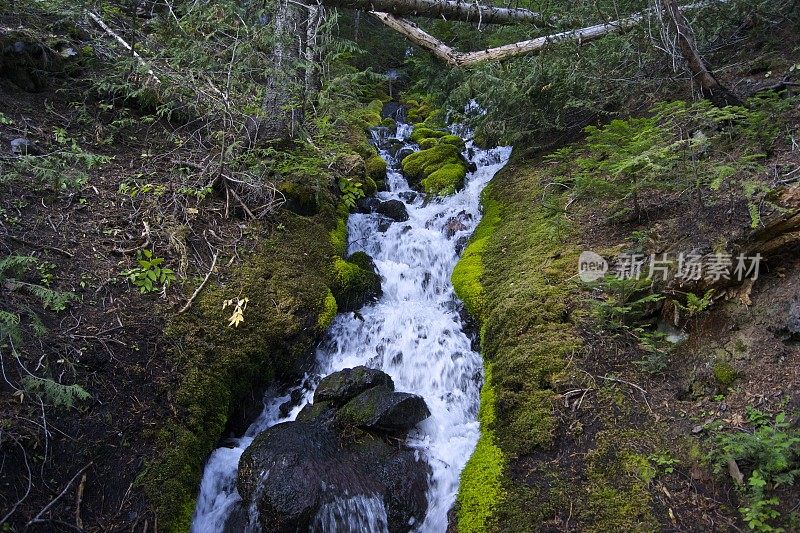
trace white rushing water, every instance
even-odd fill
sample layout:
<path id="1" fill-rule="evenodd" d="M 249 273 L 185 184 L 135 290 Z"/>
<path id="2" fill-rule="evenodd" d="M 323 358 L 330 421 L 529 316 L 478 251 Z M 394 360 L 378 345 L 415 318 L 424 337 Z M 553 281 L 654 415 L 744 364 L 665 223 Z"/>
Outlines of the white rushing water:
<path id="1" fill-rule="evenodd" d="M 317 353 L 318 375 L 323 376 L 342 369 L 363 365 L 382 370 L 392 376 L 397 390 L 422 395 L 432 414 L 409 437 L 409 444 L 425 454 L 433 471 L 428 492 L 428 514 L 418 531 L 443 533 L 447 527 L 447 513 L 455 501 L 460 474 L 478 440 L 477 414 L 482 373 L 482 360 L 463 331 L 450 276 L 458 258 L 457 245 L 472 233 L 480 218 L 479 196 L 482 189 L 509 159 L 511 148 L 478 149 L 468 142 L 465 154 L 478 168 L 467 176 L 465 188 L 452 196 L 427 200 L 411 190 L 388 152 L 380 150 L 390 167 L 387 182 L 390 191 L 377 194 L 381 200 L 400 199 L 407 204 L 409 221 L 388 223 L 378 214 L 352 214 L 349 219 L 349 253 L 364 251 L 373 257 L 382 279 L 383 297 L 360 310 L 359 314 L 343 313 L 336 317 Z M 237 463 L 243 451 L 260 431 L 285 420 L 293 420 L 303 405 L 312 399 L 313 390 L 304 390 L 302 402 L 283 417 L 278 408 L 290 395 L 267 400 L 264 411 L 243 437 L 232 441 L 230 447 L 215 449 L 206 464 L 192 528 L 195 533 L 220 532 L 234 505 L 241 500 L 235 488 Z M 385 511 L 380 501 L 363 497 L 343 497 L 321 509 L 314 526 L 314 531 L 333 531 L 338 516 L 349 516 L 350 531 L 386 531 Z M 395 138 L 407 140 L 412 127 L 401 123 Z"/>

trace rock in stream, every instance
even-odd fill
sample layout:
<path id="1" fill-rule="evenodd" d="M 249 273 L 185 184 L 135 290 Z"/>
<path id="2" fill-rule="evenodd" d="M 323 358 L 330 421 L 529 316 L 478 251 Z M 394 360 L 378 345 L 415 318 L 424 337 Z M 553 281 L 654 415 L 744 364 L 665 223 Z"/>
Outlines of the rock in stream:
<path id="1" fill-rule="evenodd" d="M 263 530 L 279 532 L 314 531 L 387 530 L 391 532 L 407 532 L 424 519 L 427 511 L 426 489 L 431 470 L 418 452 L 402 443 L 407 432 L 431 414 L 421 396 L 395 391 L 391 377 L 384 372 L 360 366 L 331 374 L 321 381 L 314 395 L 314 403 L 303 408 L 296 421 L 278 424 L 261 433 L 244 452 L 239 463 L 237 486 L 243 500 L 240 510 L 231 516 L 240 521 L 246 516 L 256 516 Z M 350 523 L 357 515 L 359 524 Z"/>

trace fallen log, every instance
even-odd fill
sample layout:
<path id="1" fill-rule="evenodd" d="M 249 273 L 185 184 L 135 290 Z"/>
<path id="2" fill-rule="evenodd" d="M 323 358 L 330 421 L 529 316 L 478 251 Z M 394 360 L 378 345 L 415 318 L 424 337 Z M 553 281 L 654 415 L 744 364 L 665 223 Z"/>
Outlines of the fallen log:
<path id="1" fill-rule="evenodd" d="M 398 16 L 416 16 L 440 19 L 454 20 L 482 24 L 507 24 L 526 23 L 547 25 L 548 21 L 540 14 L 524 8 L 508 8 L 463 1 L 459 0 L 320 0 L 321 4 L 326 6 L 374 12 L 380 12 Z"/>

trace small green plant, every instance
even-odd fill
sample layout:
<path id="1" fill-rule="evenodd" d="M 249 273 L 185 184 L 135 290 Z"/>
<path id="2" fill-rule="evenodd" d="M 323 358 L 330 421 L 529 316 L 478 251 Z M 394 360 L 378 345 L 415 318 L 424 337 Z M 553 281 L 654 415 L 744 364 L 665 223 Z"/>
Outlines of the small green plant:
<path id="1" fill-rule="evenodd" d="M 736 462 L 743 472 L 750 472 L 746 483 L 739 488 L 748 504 L 740 508 L 740 512 L 751 530 L 762 532 L 785 531 L 780 527 L 774 525 L 781 515 L 777 508 L 781 503 L 776 496 L 768 494 L 771 488 L 783 485 L 793 485 L 796 478 L 800 473 L 800 431 L 792 426 L 784 412 L 779 413 L 773 417 L 755 408 L 747 408 L 747 420 L 754 428 L 752 432 L 721 433 L 717 435 L 715 449 L 712 455 L 715 465 L 715 472 L 719 473 L 732 462 Z"/>
<path id="2" fill-rule="evenodd" d="M 190 187 L 183 187 L 179 188 L 177 192 L 182 195 L 195 198 L 199 200 L 203 200 L 210 195 L 213 191 L 212 187 L 208 186 L 198 188 Z"/>
<path id="3" fill-rule="evenodd" d="M 631 331 L 639 338 L 639 347 L 644 353 L 644 358 L 636 362 L 644 371 L 650 374 L 661 374 L 667 367 L 668 361 L 668 357 L 672 349 L 672 345 L 667 339 L 667 334 L 659 331 L 648 331 L 643 328 L 635 328 Z"/>
<path id="4" fill-rule="evenodd" d="M 83 388 L 77 384 L 69 385 L 65 385 L 48 378 L 43 378 L 31 375 L 23 377 L 21 382 L 24 390 L 28 393 L 33 394 L 39 397 L 44 401 L 56 407 L 72 408 L 76 401 L 81 401 L 90 398 L 90 394 Z"/>
<path id="5" fill-rule="evenodd" d="M 651 292 L 652 284 L 649 279 L 621 278 L 614 276 L 607 276 L 595 285 L 602 293 L 602 297 L 592 301 L 593 314 L 603 325 L 616 330 L 627 329 L 633 325 L 639 325 L 652 305 L 664 299 L 663 295 Z"/>
<path id="6" fill-rule="evenodd" d="M 176 278 L 173 270 L 162 266 L 164 262 L 164 258 L 154 257 L 153 252 L 149 250 L 142 250 L 138 253 L 137 262 L 139 266 L 132 269 L 124 270 L 119 274 L 124 277 L 131 283 L 139 288 L 140 292 L 144 294 L 166 289 Z"/>
<path id="7" fill-rule="evenodd" d="M 118 188 L 119 193 L 135 198 L 141 195 L 147 195 L 151 194 L 157 197 L 163 196 L 166 191 L 166 187 L 161 184 L 146 183 L 141 185 L 134 183 L 121 183 Z"/>
<path id="8" fill-rule="evenodd" d="M 2 113 L 0 113 L 0 125 L 13 125 L 14 121 L 13 120 Z"/>
<path id="9" fill-rule="evenodd" d="M 681 462 L 676 458 L 664 450 L 650 455 L 648 458 L 652 464 L 656 467 L 657 471 L 663 474 L 669 474 L 674 473 L 676 466 Z"/>
<path id="10" fill-rule="evenodd" d="M 340 179 L 338 184 L 342 195 L 342 203 L 349 209 L 354 208 L 358 199 L 363 198 L 365 194 L 362 188 L 362 184 L 358 183 L 346 178 Z"/>
<path id="11" fill-rule="evenodd" d="M 685 305 L 675 300 L 675 305 L 681 310 L 687 313 L 689 317 L 694 317 L 709 309 L 713 303 L 714 289 L 710 289 L 704 293 L 702 297 L 699 296 L 693 293 L 686 293 L 687 300 Z"/>
<path id="12" fill-rule="evenodd" d="M 40 280 L 42 285 L 48 287 L 52 284 L 54 277 L 54 271 L 56 267 L 55 263 L 43 261 L 45 262 L 38 262 L 36 267 L 41 279 Z"/>
<path id="13" fill-rule="evenodd" d="M 34 257 L 30 256 L 11 255 L 0 259 L 0 282 L 8 288 L 17 289 L 23 289 L 40 299 L 44 308 L 59 312 L 65 310 L 68 303 L 77 298 L 73 292 L 63 292 L 51 289 L 49 285 L 53 282 L 54 277 L 52 271 L 55 267 L 54 263 L 40 262 Z M 40 284 L 32 283 L 22 280 L 33 267 L 35 267 L 40 277 Z"/>

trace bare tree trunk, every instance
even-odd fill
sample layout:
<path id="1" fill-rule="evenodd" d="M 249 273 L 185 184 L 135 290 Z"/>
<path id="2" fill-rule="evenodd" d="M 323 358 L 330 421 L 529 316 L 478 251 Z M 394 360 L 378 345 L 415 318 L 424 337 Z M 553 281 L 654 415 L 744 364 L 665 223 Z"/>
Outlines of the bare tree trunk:
<path id="1" fill-rule="evenodd" d="M 461 0 L 320 0 L 323 5 L 334 7 L 368 11 L 383 12 L 398 16 L 419 16 L 431 18 L 441 18 L 481 24 L 548 23 L 541 14 L 522 8 L 506 8 L 480 4 Z M 309 3 L 315 0 L 304 0 Z"/>
<path id="2" fill-rule="evenodd" d="M 256 138 L 260 141 L 281 141 L 291 139 L 302 118 L 302 107 L 298 102 L 296 91 L 298 84 L 297 70 L 302 51 L 304 37 L 301 33 L 301 22 L 306 14 L 304 9 L 287 0 L 281 0 L 277 3 L 273 21 L 275 28 L 275 43 L 262 108 L 263 116 L 257 123 Z"/>
<path id="3" fill-rule="evenodd" d="M 582 43 L 593 41 L 611 33 L 622 32 L 631 29 L 641 21 L 645 14 L 638 13 L 627 18 L 580 29 L 572 30 L 524 41 L 485 50 L 464 53 L 456 51 L 410 22 L 386 13 L 372 13 L 373 16 L 417 45 L 433 54 L 440 59 L 454 66 L 468 66 L 485 60 L 503 60 L 514 56 L 531 53 L 536 53 L 558 44 L 569 41 L 578 41 Z"/>
<path id="4" fill-rule="evenodd" d="M 676 31 L 678 47 L 692 74 L 694 80 L 704 97 L 710 100 L 716 105 L 721 107 L 729 105 L 743 105 L 740 99 L 724 86 L 720 84 L 701 56 L 697 48 L 693 31 L 688 21 L 682 12 L 676 0 L 661 0 L 662 8 L 668 15 Z"/>
<path id="5" fill-rule="evenodd" d="M 582 44 L 596 40 L 612 33 L 621 33 L 632 29 L 647 17 L 653 14 L 653 10 L 646 10 L 621 19 L 583 28 L 571 30 L 484 50 L 464 53 L 454 50 L 438 39 L 425 32 L 415 24 L 389 13 L 370 13 L 376 18 L 420 47 L 432 53 L 440 59 L 454 66 L 468 66 L 486 60 L 502 60 L 519 55 L 535 53 L 564 42 L 577 41 Z M 705 4 L 701 2 L 684 6 L 684 10 L 700 8 Z"/>
<path id="6" fill-rule="evenodd" d="M 320 67 L 320 52 L 319 33 L 321 25 L 324 19 L 324 8 L 319 5 L 309 6 L 308 16 L 306 20 L 306 37 L 304 46 L 305 70 L 304 95 L 306 103 L 317 94 L 321 88 Z"/>

